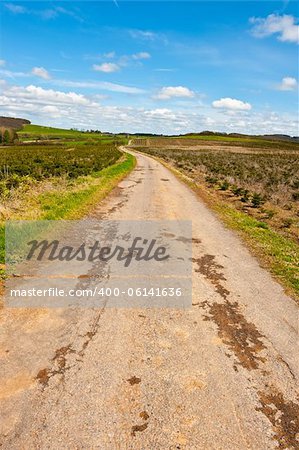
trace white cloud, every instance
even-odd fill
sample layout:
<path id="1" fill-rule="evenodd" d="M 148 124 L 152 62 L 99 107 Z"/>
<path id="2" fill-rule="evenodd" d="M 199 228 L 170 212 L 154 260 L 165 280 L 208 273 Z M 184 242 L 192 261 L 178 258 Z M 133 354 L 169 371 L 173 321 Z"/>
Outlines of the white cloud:
<path id="1" fill-rule="evenodd" d="M 156 108 L 158 109 L 150 110 L 145 110 L 143 114 L 148 117 L 159 119 L 174 119 L 176 118 L 176 114 L 172 111 L 170 109 L 164 108 Z"/>
<path id="2" fill-rule="evenodd" d="M 192 98 L 196 95 L 193 91 L 186 87 L 180 86 L 176 86 L 174 87 L 170 86 L 168 87 L 163 87 L 158 93 L 155 97 L 156 98 L 162 100 L 167 100 L 173 98 Z"/>
<path id="3" fill-rule="evenodd" d="M 296 90 L 298 83 L 296 79 L 297 78 L 289 77 L 284 77 L 281 82 L 279 86 L 278 85 L 278 90 L 285 91 L 289 91 Z"/>
<path id="4" fill-rule="evenodd" d="M 7 70 L 0 69 L 0 74 L 8 78 L 28 77 L 29 75 L 28 73 L 22 72 L 15 72 Z"/>
<path id="5" fill-rule="evenodd" d="M 166 68 L 158 68 L 154 69 L 154 71 L 161 72 L 172 72 L 176 71 L 176 69 Z"/>
<path id="6" fill-rule="evenodd" d="M 16 99 L 21 99 L 25 103 L 30 102 L 34 102 L 37 104 L 46 104 L 44 105 L 55 104 L 53 105 L 61 104 L 68 105 L 66 104 L 87 105 L 91 105 L 92 101 L 87 98 L 86 96 L 72 92 L 64 93 L 66 92 L 56 91 L 52 89 L 46 89 L 34 85 L 30 85 L 25 87 L 14 86 L 7 90 L 6 95 L 11 98 L 12 101 L 16 101 Z"/>
<path id="7" fill-rule="evenodd" d="M 38 86 L 12 86 L 0 84 L 0 101 L 2 114 L 13 117 L 18 116 L 30 119 L 33 123 L 70 128 L 75 127 L 86 129 L 93 128 L 116 132 L 126 131 L 131 132 L 151 132 L 169 134 L 193 132 L 209 129 L 213 131 L 242 132 L 257 134 L 268 133 L 266 134 L 278 133 L 296 135 L 298 131 L 298 122 L 296 114 L 279 114 L 270 110 L 259 112 L 245 111 L 245 114 L 229 115 L 233 111 L 225 110 L 220 114 L 217 110 L 207 106 L 204 113 L 196 108 L 185 107 L 185 109 L 167 108 L 146 109 L 141 107 L 104 105 L 100 103 L 104 99 L 99 99 L 95 95 L 89 96 L 74 92 L 64 92 L 51 89 L 44 89 Z"/>
<path id="8" fill-rule="evenodd" d="M 59 109 L 55 106 L 51 105 L 47 105 L 49 106 L 44 106 L 43 109 L 44 112 L 51 113 L 58 113 L 59 111 Z"/>
<path id="9" fill-rule="evenodd" d="M 121 69 L 120 68 L 117 64 L 113 63 L 104 63 L 99 65 L 95 64 L 94 63 L 93 68 L 95 71 L 99 71 L 107 73 L 112 73 L 117 71 Z"/>
<path id="10" fill-rule="evenodd" d="M 135 39 L 148 40 L 152 41 L 158 38 L 159 35 L 156 33 L 150 31 L 134 29 L 130 29 L 132 30 L 128 30 L 130 35 Z"/>
<path id="11" fill-rule="evenodd" d="M 2 59 L 0 59 L 0 67 L 4 67 L 6 65 L 6 61 Z"/>
<path id="12" fill-rule="evenodd" d="M 15 14 L 24 14 L 26 12 L 26 8 L 20 5 L 18 5 L 11 3 L 7 3 L 9 4 L 5 4 L 5 7 L 11 12 Z"/>
<path id="13" fill-rule="evenodd" d="M 260 38 L 268 36 L 275 34 L 278 34 L 278 40 L 285 42 L 290 42 L 299 43 L 299 25 L 296 24 L 297 20 L 294 16 L 288 15 L 280 15 L 272 14 L 264 18 L 260 18 L 252 17 L 250 21 L 254 26 L 252 32 L 254 36 Z"/>
<path id="14" fill-rule="evenodd" d="M 4 5 L 8 10 L 14 14 L 28 14 L 38 16 L 46 20 L 57 18 L 61 15 L 66 15 L 83 23 L 83 19 L 73 11 L 64 8 L 60 6 L 55 6 L 54 8 L 37 10 L 32 9 L 28 9 L 23 6 L 12 3 L 8 3 Z"/>
<path id="15" fill-rule="evenodd" d="M 41 111 L 42 113 L 47 115 L 47 116 L 55 119 L 60 118 L 61 115 L 60 110 L 59 108 L 53 105 L 49 105 L 41 108 Z"/>
<path id="16" fill-rule="evenodd" d="M 221 99 L 214 101 L 213 100 L 212 106 L 215 108 L 221 108 L 229 110 L 251 110 L 252 107 L 250 103 L 244 102 L 240 100 L 229 98 L 221 98 Z"/>
<path id="17" fill-rule="evenodd" d="M 117 54 L 113 51 L 106 53 L 103 55 L 105 58 L 114 58 L 116 55 Z"/>
<path id="18" fill-rule="evenodd" d="M 141 94 L 147 92 L 144 90 L 136 87 L 123 85 L 115 83 L 107 82 L 103 81 L 103 82 L 84 81 L 58 80 L 53 80 L 53 82 L 57 86 L 75 88 L 89 88 L 94 89 L 94 88 L 103 90 L 107 91 L 123 93 L 128 94 Z"/>
<path id="19" fill-rule="evenodd" d="M 132 58 L 136 60 L 147 59 L 151 58 L 151 55 L 147 52 L 140 52 L 135 54 L 134 55 L 133 53 Z"/>
<path id="20" fill-rule="evenodd" d="M 208 116 L 208 117 L 205 118 L 205 123 L 207 126 L 208 127 L 214 126 L 215 124 L 215 120 Z"/>
<path id="21" fill-rule="evenodd" d="M 51 78 L 49 73 L 45 68 L 41 67 L 34 67 L 31 72 L 34 75 L 38 77 L 42 78 L 46 80 L 49 80 Z"/>
<path id="22" fill-rule="evenodd" d="M 41 12 L 41 16 L 45 19 L 49 19 L 58 17 L 60 15 L 65 15 L 70 17 L 80 22 L 84 22 L 83 18 L 80 16 L 75 12 L 70 9 L 67 9 L 60 6 L 55 6 L 55 8 L 53 9 L 45 10 Z"/>

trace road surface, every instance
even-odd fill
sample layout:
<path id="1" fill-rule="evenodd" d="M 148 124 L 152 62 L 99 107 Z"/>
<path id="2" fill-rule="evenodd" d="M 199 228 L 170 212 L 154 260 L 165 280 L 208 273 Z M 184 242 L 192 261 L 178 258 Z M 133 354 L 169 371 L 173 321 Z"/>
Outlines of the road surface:
<path id="1" fill-rule="evenodd" d="M 296 391 L 299 373 L 298 362 L 298 309 L 295 303 L 257 262 L 234 233 L 225 228 L 215 216 L 193 192 L 156 160 L 137 154 L 137 168 L 92 212 L 92 217 L 102 219 L 191 219 L 193 223 L 193 289 L 192 306 L 188 309 L 89 309 L 1 310 L 0 356 L 1 360 L 0 403 L 0 449 L 98 449 L 105 450 L 146 449 L 235 450 L 298 449 L 298 397 Z"/>

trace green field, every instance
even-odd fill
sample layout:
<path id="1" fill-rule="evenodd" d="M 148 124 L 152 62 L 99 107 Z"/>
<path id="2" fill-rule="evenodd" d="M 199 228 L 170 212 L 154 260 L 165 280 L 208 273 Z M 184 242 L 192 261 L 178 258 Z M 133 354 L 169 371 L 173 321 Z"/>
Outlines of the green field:
<path id="1" fill-rule="evenodd" d="M 48 127 L 30 124 L 31 125 L 25 125 L 22 130 L 18 131 L 18 136 L 21 141 L 34 140 L 51 140 L 55 141 L 60 140 L 85 141 L 87 140 L 107 142 L 116 141 L 120 143 L 127 143 L 127 138 L 123 135 L 117 135 L 101 133 L 89 132 L 81 131 L 73 129 L 64 129 Z"/>
<path id="2" fill-rule="evenodd" d="M 33 137 L 36 136 L 43 135 L 63 137 L 81 137 L 84 133 L 81 132 L 76 130 L 71 130 L 55 128 L 36 125 L 31 124 L 29 125 L 25 125 L 22 130 L 18 131 L 18 135 L 22 137 L 23 135 L 27 135 L 27 134 Z"/>
<path id="3" fill-rule="evenodd" d="M 93 133 L 84 133 L 74 130 L 64 130 L 32 125 L 28 125 L 19 133 L 22 142 L 22 136 L 27 136 L 31 139 L 42 136 L 42 130 L 48 138 L 35 143 L 20 142 L 15 145 L 1 146 L 0 151 L 0 276 L 4 274 L 5 246 L 5 220 L 41 220 L 78 219 L 84 216 L 97 203 L 112 190 L 114 186 L 134 168 L 135 158 L 131 155 L 125 154 L 119 150 L 119 145 L 127 141 L 123 136 L 109 136 Z"/>
<path id="4" fill-rule="evenodd" d="M 41 181 L 53 177 L 75 178 L 92 173 L 97 172 L 114 163 L 120 158 L 121 154 L 116 145 L 112 143 L 107 144 L 103 143 L 92 144 L 84 142 L 84 143 L 72 145 L 26 145 L 8 146 L 1 149 L 0 154 L 0 188 L 0 198 L 6 195 L 10 195 L 10 191 L 17 188 L 23 183 L 28 183 L 32 181 Z"/>

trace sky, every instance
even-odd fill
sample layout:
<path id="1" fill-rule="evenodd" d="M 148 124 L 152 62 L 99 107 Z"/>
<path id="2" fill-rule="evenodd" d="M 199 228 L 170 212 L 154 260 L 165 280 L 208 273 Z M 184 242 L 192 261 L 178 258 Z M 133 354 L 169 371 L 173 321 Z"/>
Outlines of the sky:
<path id="1" fill-rule="evenodd" d="M 25 2 L 2 0 L 0 4 L 1 23 L 0 44 L 0 115 L 26 118 L 36 124 L 70 128 L 87 129 L 116 132 L 180 134 L 207 130 L 253 134 L 281 133 L 298 136 L 298 63 L 299 21 L 298 1 L 200 1 L 124 1 L 120 0 L 84 2 L 43 1 Z"/>

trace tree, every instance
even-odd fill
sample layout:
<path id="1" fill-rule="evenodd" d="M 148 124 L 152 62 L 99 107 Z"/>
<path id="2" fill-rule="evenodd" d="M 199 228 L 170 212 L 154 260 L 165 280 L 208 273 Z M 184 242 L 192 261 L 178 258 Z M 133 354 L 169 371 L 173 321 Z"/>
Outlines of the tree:
<path id="1" fill-rule="evenodd" d="M 10 143 L 11 137 L 10 133 L 8 129 L 5 129 L 3 136 L 3 143 L 7 143 L 6 144 Z"/>

